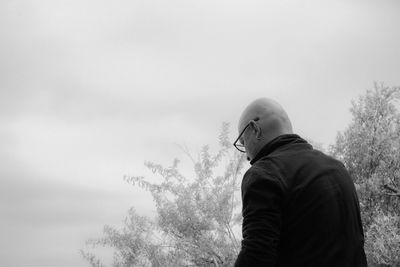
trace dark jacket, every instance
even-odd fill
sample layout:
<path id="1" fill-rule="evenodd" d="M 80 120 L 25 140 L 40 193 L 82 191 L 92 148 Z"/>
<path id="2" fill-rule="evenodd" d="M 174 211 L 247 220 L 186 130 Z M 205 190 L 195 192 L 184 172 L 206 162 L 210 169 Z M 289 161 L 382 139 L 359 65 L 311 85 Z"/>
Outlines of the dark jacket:
<path id="1" fill-rule="evenodd" d="M 354 185 L 351 178 L 342 163 L 317 150 L 297 135 L 291 134 L 279 136 L 267 144 L 251 162 L 252 166 L 245 174 L 242 182 L 243 222 L 242 231 L 243 237 L 241 250 L 234 267 L 283 266 L 353 267 L 367 266 L 364 248 L 364 238 L 358 199 Z"/>

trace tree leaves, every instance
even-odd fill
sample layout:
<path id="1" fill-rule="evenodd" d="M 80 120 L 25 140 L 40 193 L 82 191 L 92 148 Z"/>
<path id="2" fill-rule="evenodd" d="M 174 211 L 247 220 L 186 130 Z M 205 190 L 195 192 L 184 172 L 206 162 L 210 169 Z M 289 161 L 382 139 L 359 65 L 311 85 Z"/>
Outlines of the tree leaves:
<path id="1" fill-rule="evenodd" d="M 375 84 L 373 90 L 368 90 L 365 95 L 360 97 L 357 101 L 353 101 L 351 111 L 353 118 L 347 129 L 342 133 L 338 133 L 335 145 L 331 147 L 332 155 L 343 161 L 353 178 L 358 192 L 366 237 L 366 250 L 370 264 L 388 264 L 392 266 L 400 266 L 399 256 L 400 240 L 400 226 L 398 221 L 400 213 L 400 198 L 387 192 L 387 187 L 397 191 L 400 187 L 400 114 L 398 103 L 400 99 L 400 87 L 388 87 L 383 84 Z M 389 223 L 388 218 L 396 221 Z"/>
<path id="2" fill-rule="evenodd" d="M 166 167 L 146 160 L 145 166 L 155 175 L 161 178 L 161 182 L 157 183 L 148 178 L 141 176 L 125 176 L 124 180 L 151 193 L 157 209 L 157 218 L 153 221 L 138 215 L 132 209 L 125 223 L 125 227 L 120 231 L 107 226 L 104 230 L 105 237 L 89 241 L 93 246 L 109 246 L 116 250 L 114 263 L 123 266 L 146 266 L 150 264 L 154 266 L 232 266 L 239 250 L 239 242 L 236 237 L 234 227 L 241 225 L 238 188 L 238 177 L 243 167 L 244 157 L 234 149 L 229 140 L 229 123 L 224 123 L 218 139 L 220 147 L 216 153 L 212 153 L 208 145 L 203 146 L 197 160 L 185 149 L 185 153 L 193 161 L 193 176 L 185 177 L 179 170 L 179 160 L 175 159 L 171 166 Z M 103 264 L 92 254 L 82 252 L 83 257 L 92 264 Z"/>

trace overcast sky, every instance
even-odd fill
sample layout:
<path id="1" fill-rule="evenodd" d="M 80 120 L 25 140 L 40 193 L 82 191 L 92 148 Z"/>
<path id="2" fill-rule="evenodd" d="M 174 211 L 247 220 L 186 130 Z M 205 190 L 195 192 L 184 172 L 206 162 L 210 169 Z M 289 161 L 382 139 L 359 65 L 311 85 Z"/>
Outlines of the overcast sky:
<path id="1" fill-rule="evenodd" d="M 134 206 L 142 214 L 151 215 L 153 207 L 150 196 L 123 182 L 123 175 L 150 175 L 143 166 L 145 159 L 167 164 L 175 157 L 185 157 L 176 144 L 186 144 L 195 154 L 203 144 L 214 144 L 223 121 L 232 123 L 232 142 L 236 136 L 236 123 L 241 112 L 248 103 L 258 97 L 271 97 L 282 104 L 291 118 L 296 133 L 326 146 L 333 143 L 337 132 L 345 129 L 349 122 L 351 101 L 372 87 L 374 81 L 383 82 L 390 86 L 400 86 L 400 2 L 396 0 L 277 1 L 191 0 L 112 0 L 31 0 L 0 0 L 0 256 L 0 266 L 66 266 L 89 266 L 77 254 L 86 239 L 101 236 L 103 224 L 120 226 L 130 206 Z"/>

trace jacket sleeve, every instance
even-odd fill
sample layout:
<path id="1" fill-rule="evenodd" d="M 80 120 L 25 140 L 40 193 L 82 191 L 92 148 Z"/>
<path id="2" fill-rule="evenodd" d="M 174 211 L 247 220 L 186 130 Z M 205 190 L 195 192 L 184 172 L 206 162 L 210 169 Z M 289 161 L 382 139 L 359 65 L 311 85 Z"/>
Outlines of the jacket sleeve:
<path id="1" fill-rule="evenodd" d="M 280 181 L 262 169 L 254 166 L 245 174 L 242 183 L 242 201 L 243 205 L 242 212 L 243 219 L 242 232 L 243 237 L 241 249 L 235 264 L 235 267 L 275 266 L 277 259 L 277 250 L 280 237 L 281 223 L 281 210 L 283 195 L 283 187 Z"/>

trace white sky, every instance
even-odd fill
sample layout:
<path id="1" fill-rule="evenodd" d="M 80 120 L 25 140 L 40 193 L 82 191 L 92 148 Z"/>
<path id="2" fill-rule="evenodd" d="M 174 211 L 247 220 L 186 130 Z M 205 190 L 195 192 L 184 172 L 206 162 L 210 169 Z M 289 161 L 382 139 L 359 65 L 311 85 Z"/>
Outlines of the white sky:
<path id="1" fill-rule="evenodd" d="M 337 1 L 270 1 L 146 0 L 138 1 L 70 0 L 56 1 L 44 0 L 20 1 L 0 0 L 0 229 L 0 266 L 89 266 L 77 254 L 86 239 L 100 236 L 104 224 L 119 226 L 131 205 L 143 214 L 151 214 L 152 206 L 150 197 L 124 182 L 123 175 L 148 175 L 143 166 L 145 159 L 167 164 L 175 157 L 185 157 L 175 144 L 187 144 L 194 153 L 204 144 L 214 144 L 223 120 L 232 123 L 232 141 L 236 136 L 236 122 L 243 108 L 253 99 L 264 96 L 274 98 L 286 108 L 297 133 L 327 146 L 333 142 L 338 130 L 344 130 L 350 119 L 349 109 L 351 101 L 373 86 L 374 81 L 381 81 L 391 86 L 400 85 L 400 1 L 343 0 Z"/>

